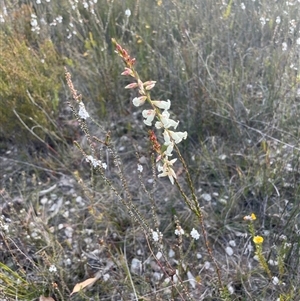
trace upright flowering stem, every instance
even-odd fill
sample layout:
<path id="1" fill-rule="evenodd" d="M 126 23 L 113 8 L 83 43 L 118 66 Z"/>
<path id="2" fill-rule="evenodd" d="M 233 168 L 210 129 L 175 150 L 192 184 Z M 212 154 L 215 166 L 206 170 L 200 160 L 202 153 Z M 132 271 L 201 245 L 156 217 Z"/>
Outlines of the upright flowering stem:
<path id="1" fill-rule="evenodd" d="M 253 213 L 250 215 L 248 215 L 244 217 L 244 220 L 249 222 L 249 230 L 251 234 L 253 241 L 255 245 L 256 250 L 255 254 L 256 254 L 260 263 L 262 267 L 265 271 L 269 277 L 271 279 L 272 279 L 272 275 L 265 258 L 263 254 L 262 245 L 264 240 L 262 236 L 256 236 L 255 233 L 255 229 L 253 223 L 256 219 L 256 215 Z"/>
<path id="2" fill-rule="evenodd" d="M 131 57 L 125 49 L 124 49 L 113 39 L 112 41 L 115 46 L 115 52 L 121 57 L 125 64 L 125 69 L 122 73 L 122 75 L 131 77 L 135 80 L 124 88 L 129 89 L 137 89 L 139 95 L 132 100 L 133 105 L 138 107 L 147 103 L 151 107 L 142 111 L 142 115 L 144 118 L 144 123 L 148 126 L 152 126 L 154 122 L 155 129 L 161 129 L 164 142 L 163 145 L 159 143 L 153 131 L 154 130 L 149 131 L 149 138 L 153 149 L 157 156 L 156 161 L 157 163 L 158 177 L 168 177 L 171 183 L 172 184 L 176 184 L 187 205 L 194 213 L 197 217 L 201 226 L 203 236 L 208 253 L 215 266 L 217 274 L 219 286 L 224 296 L 224 290 L 219 267 L 213 255 L 210 247 L 201 209 L 195 191 L 188 168 L 181 154 L 177 145 L 183 140 L 187 138 L 187 132 L 183 132 L 175 131 L 180 121 L 176 121 L 170 118 L 170 114 L 168 111 L 171 105 L 171 101 L 156 100 L 152 100 L 150 94 L 150 90 L 153 89 L 156 83 L 155 81 L 149 81 L 143 82 L 134 68 L 135 59 Z M 179 159 L 183 165 L 187 178 L 187 183 L 191 190 L 192 200 L 190 200 L 184 192 L 177 180 L 177 176 L 173 167 L 177 159 L 178 158 L 171 159 L 174 148 L 178 155 Z"/>

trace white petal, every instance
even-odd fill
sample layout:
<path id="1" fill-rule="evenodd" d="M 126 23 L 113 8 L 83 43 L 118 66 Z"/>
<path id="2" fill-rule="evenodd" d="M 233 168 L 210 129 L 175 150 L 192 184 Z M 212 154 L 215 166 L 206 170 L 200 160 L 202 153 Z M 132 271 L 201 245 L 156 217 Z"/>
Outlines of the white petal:
<path id="1" fill-rule="evenodd" d="M 168 131 L 164 131 L 163 135 L 165 143 L 163 144 L 168 145 L 171 143 L 170 138 Z"/>
<path id="2" fill-rule="evenodd" d="M 234 253 L 232 248 L 228 246 L 228 248 L 227 246 L 225 250 L 228 256 L 232 256 L 233 254 Z"/>
<path id="3" fill-rule="evenodd" d="M 157 107 L 161 109 L 167 110 L 169 109 L 171 104 L 170 100 L 166 100 L 168 101 L 152 101 L 152 105 L 153 104 Z"/>

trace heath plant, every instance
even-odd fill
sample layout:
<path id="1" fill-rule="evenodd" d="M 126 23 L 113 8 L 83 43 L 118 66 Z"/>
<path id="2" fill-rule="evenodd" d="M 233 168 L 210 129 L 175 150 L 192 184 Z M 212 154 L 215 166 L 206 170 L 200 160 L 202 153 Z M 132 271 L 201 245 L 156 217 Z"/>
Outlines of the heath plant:
<path id="1" fill-rule="evenodd" d="M 223 282 L 220 268 L 211 248 L 202 210 L 199 203 L 188 167 L 177 145 L 188 137 L 188 133 L 184 131 L 178 131 L 179 121 L 171 118 L 169 110 L 171 106 L 171 100 L 152 99 L 151 92 L 157 82 L 150 80 L 143 81 L 134 67 L 136 60 L 119 44 L 113 39 L 112 41 L 117 53 L 121 58 L 126 66 L 122 74 L 132 80 L 124 88 L 138 91 L 131 101 L 135 107 L 145 106 L 146 108 L 142 111 L 143 123 L 150 128 L 148 135 L 152 150 L 153 179 L 167 177 L 170 183 L 165 185 L 176 185 L 180 195 L 188 208 L 195 216 L 198 222 L 190 232 L 189 238 L 197 241 L 201 236 L 206 249 L 207 253 L 214 266 L 216 277 L 216 295 L 223 300 L 229 299 L 227 289 Z M 106 134 L 105 141 L 90 135 L 87 121 L 90 117 L 82 100 L 82 96 L 78 94 L 72 82 L 70 73 L 66 70 L 66 79 L 75 103 L 68 103 L 79 123 L 81 128 L 85 135 L 89 146 L 89 153 L 76 143 L 86 161 L 90 163 L 92 170 L 100 173 L 103 179 L 119 200 L 127 209 L 130 216 L 143 230 L 147 238 L 150 250 L 155 246 L 166 260 L 163 234 L 159 228 L 155 216 L 154 206 L 152 207 L 155 229 L 151 228 L 148 222 L 132 200 L 132 194 L 129 189 L 128 182 L 123 170 L 123 165 L 110 140 L 110 133 Z M 181 259 L 176 270 L 163 266 L 158 257 L 151 251 L 158 264 L 166 276 L 171 282 L 176 294 L 183 300 L 189 300 L 193 299 L 183 281 L 184 277 L 183 271 L 185 271 L 183 260 L 182 239 L 185 232 L 177 219 L 175 233 L 178 237 L 178 247 Z M 113 162 L 117 169 L 124 193 L 121 193 L 105 172 L 107 165 L 96 152 L 94 142 L 100 143 L 103 147 L 107 148 L 113 158 Z M 179 158 L 183 171 L 182 177 L 186 179 L 189 191 L 187 194 L 176 173 L 176 162 Z M 86 282 L 77 284 L 74 288 L 73 293 L 93 282 L 93 277 Z M 140 183 L 154 205 L 154 201 L 152 192 L 148 191 L 140 177 Z M 143 169 L 142 165 L 138 164 L 137 170 L 142 173 Z M 196 281 L 189 276 L 189 282 Z M 178 280 L 178 285 L 174 280 L 175 275 Z M 201 229 L 200 235 L 196 229 Z"/>

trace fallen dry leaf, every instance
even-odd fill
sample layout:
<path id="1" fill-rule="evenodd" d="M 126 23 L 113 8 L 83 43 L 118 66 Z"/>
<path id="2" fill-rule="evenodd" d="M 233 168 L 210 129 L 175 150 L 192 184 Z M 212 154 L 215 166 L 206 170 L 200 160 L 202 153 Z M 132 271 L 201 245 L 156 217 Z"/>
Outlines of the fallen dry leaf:
<path id="1" fill-rule="evenodd" d="M 39 301 L 56 301 L 51 297 L 46 297 L 42 295 L 39 297 Z"/>
<path id="2" fill-rule="evenodd" d="M 90 278 L 80 283 L 77 283 L 73 289 L 72 294 L 71 292 L 70 296 L 73 294 L 78 292 L 84 288 L 93 284 L 97 281 L 98 277 L 93 277 L 95 278 Z"/>

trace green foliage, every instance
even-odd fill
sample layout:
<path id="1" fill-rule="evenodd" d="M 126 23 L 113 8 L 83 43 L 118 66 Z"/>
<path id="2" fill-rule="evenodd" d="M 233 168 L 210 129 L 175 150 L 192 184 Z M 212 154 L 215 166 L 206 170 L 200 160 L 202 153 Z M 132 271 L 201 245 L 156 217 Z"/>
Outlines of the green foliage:
<path id="1" fill-rule="evenodd" d="M 28 300 L 38 298 L 40 294 L 40 286 L 35 284 L 36 283 L 26 280 L 26 275 L 25 271 L 21 272 L 16 272 L 3 263 L 0 262 L 0 296 L 13 299 L 18 295 L 18 299 L 24 300 Z"/>
<path id="2" fill-rule="evenodd" d="M 0 96 L 1 100 L 0 113 L 0 136 L 5 139 L 11 139 L 18 143 L 28 140 L 36 140 L 32 134 L 28 131 L 20 121 L 20 118 L 26 125 L 30 129 L 43 140 L 46 136 L 46 133 L 54 129 L 52 122 L 58 117 L 59 98 L 59 94 L 61 86 L 62 59 L 60 59 L 53 43 L 48 39 L 34 43 L 26 35 L 12 29 L 7 26 L 0 33 L 0 50 L 1 54 L 0 61 L 1 70 L 0 85 Z M 26 24 L 24 20 L 24 29 Z"/>

